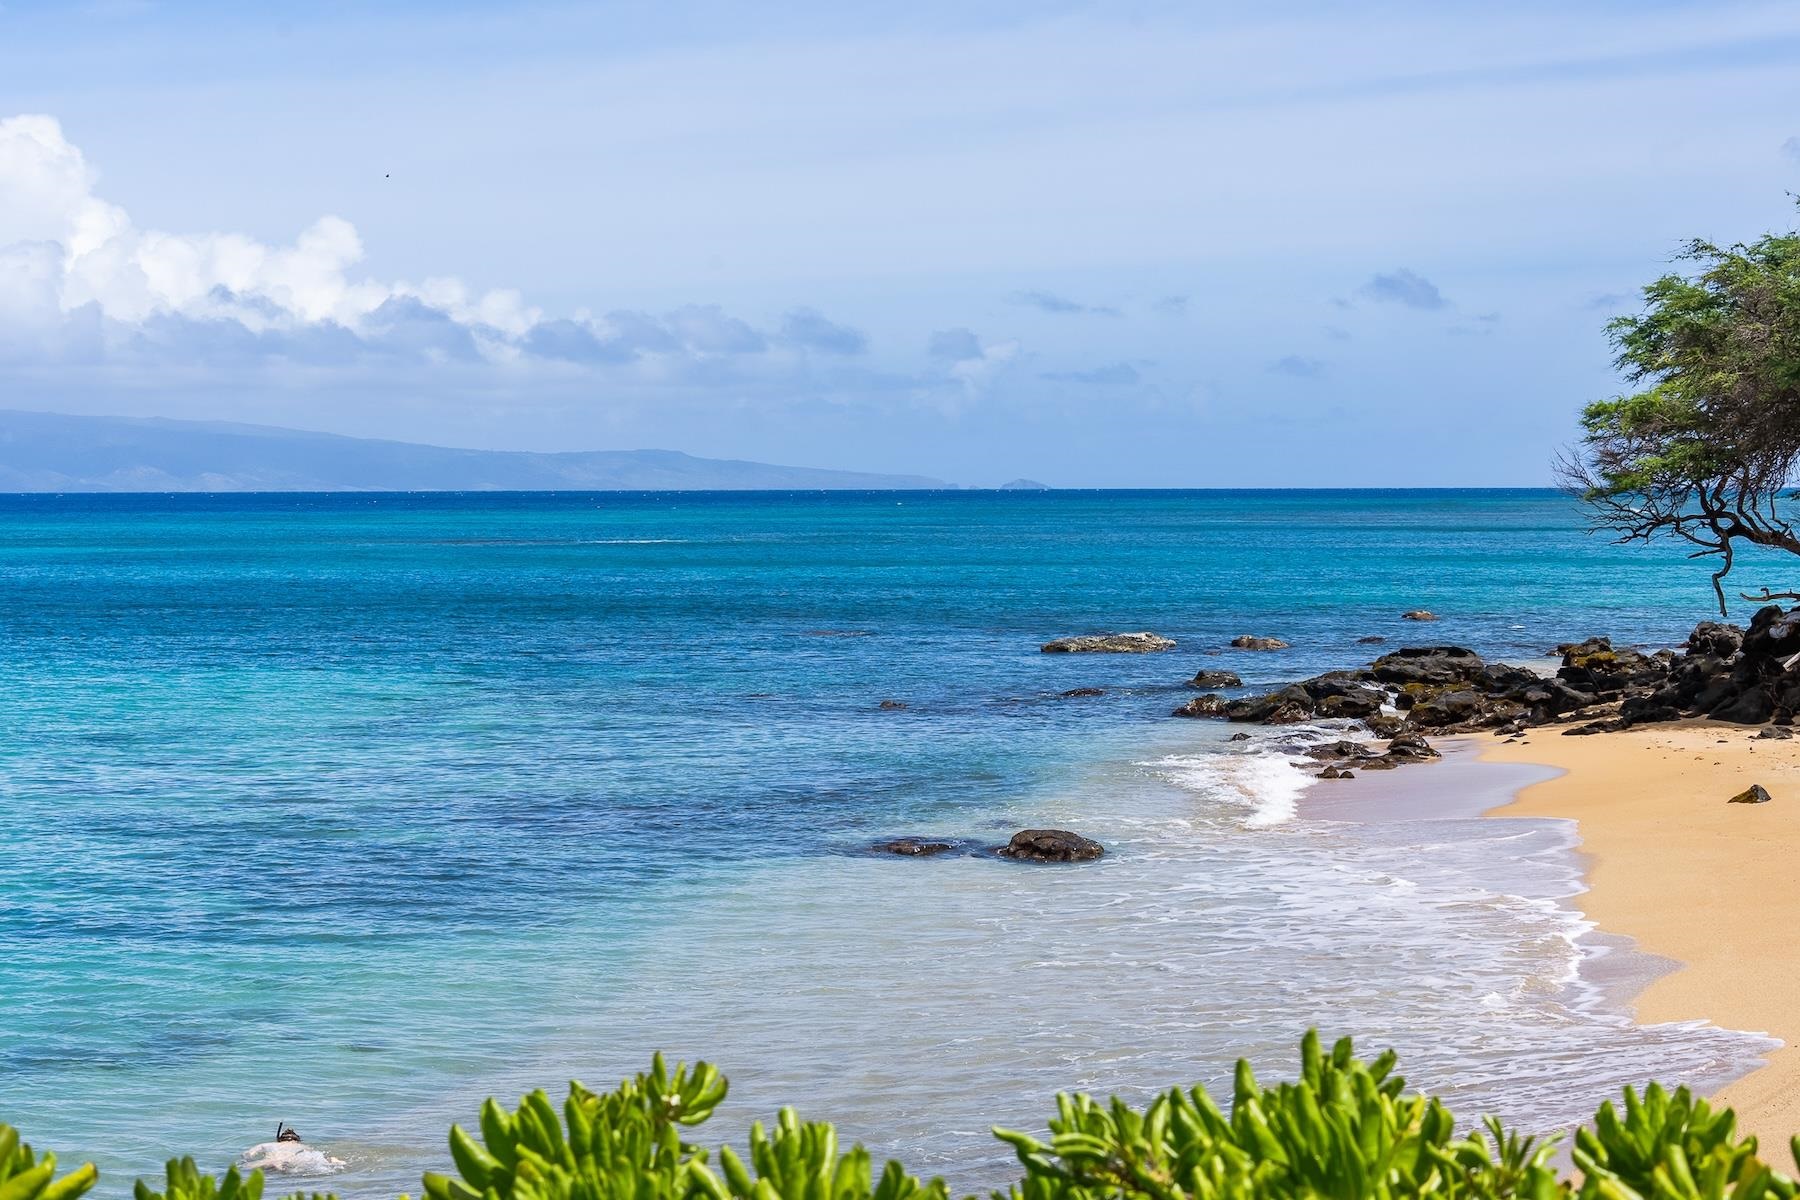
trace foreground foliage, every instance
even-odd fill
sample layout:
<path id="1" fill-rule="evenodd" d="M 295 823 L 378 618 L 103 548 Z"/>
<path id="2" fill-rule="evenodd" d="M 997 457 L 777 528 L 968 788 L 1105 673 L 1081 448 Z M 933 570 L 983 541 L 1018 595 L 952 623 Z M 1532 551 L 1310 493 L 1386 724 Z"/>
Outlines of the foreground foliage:
<path id="1" fill-rule="evenodd" d="M 1735 1116 L 1679 1089 L 1624 1090 L 1622 1115 L 1610 1100 L 1575 1137 L 1570 1155 L 1579 1177 L 1559 1171 L 1552 1143 L 1509 1132 L 1496 1119 L 1462 1135 L 1439 1099 L 1406 1091 L 1392 1051 L 1364 1063 L 1346 1038 L 1325 1051 L 1314 1031 L 1303 1039 L 1299 1080 L 1263 1087 L 1245 1062 L 1238 1063 L 1229 1112 L 1200 1088 L 1169 1090 L 1140 1110 L 1116 1098 L 1103 1103 L 1083 1094 L 1059 1095 L 1047 1142 L 1027 1133 L 994 1130 L 1018 1155 L 1022 1178 L 991 1200 L 1406 1200 L 1794 1200 L 1796 1181 L 1764 1161 L 1755 1137 L 1737 1135 Z M 688 1139 L 726 1097 L 728 1081 L 710 1064 L 669 1069 L 658 1055 L 650 1070 L 603 1094 L 573 1082 L 560 1108 L 538 1090 L 510 1110 L 490 1098 L 481 1109 L 477 1134 L 453 1125 L 448 1138 L 455 1174 L 426 1174 L 425 1200 L 949 1200 L 942 1180 L 920 1181 L 891 1160 L 878 1172 L 860 1144 L 841 1153 L 834 1127 L 782 1109 L 772 1127 L 752 1126 L 746 1159 L 727 1146 L 713 1152 Z M 11 1128 L 0 1124 L 0 1200 L 75 1200 L 97 1180 L 91 1164 L 56 1180 L 54 1155 L 36 1163 Z M 262 1172 L 213 1178 L 182 1158 L 169 1163 L 162 1193 L 139 1180 L 136 1200 L 261 1200 Z M 1788 1149 L 1800 1163 L 1800 1137 Z"/>

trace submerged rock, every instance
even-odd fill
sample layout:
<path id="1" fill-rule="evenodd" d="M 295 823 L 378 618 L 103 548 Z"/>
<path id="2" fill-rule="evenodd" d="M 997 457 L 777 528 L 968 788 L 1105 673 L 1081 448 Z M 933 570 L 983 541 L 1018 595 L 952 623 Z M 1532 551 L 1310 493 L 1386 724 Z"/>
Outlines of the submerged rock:
<path id="1" fill-rule="evenodd" d="M 1382 644 L 1386 642 L 1386 638 L 1379 635 L 1369 635 L 1357 638 L 1357 644 L 1369 645 Z"/>
<path id="2" fill-rule="evenodd" d="M 1070 698 L 1100 696 L 1105 694 L 1105 689 L 1097 687 L 1078 687 L 1059 693 L 1064 698 Z"/>
<path id="3" fill-rule="evenodd" d="M 1277 638 L 1248 635 L 1241 635 L 1231 640 L 1230 644 L 1233 648 L 1257 651 L 1276 651 L 1290 648 L 1290 643 Z"/>
<path id="4" fill-rule="evenodd" d="M 1045 862 L 1079 862 L 1095 860 L 1103 855 L 1104 849 L 1101 844 L 1070 831 L 1051 829 L 1027 829 L 1014 834 L 1007 845 L 994 849 L 998 856 L 1022 861 Z"/>
<path id="5" fill-rule="evenodd" d="M 1772 798 L 1766 789 L 1760 785 L 1752 785 L 1750 788 L 1731 798 L 1727 803 L 1738 804 L 1760 804 L 1770 802 Z"/>
<path id="6" fill-rule="evenodd" d="M 1203 690 L 1211 690 L 1230 687 L 1242 687 L 1243 681 L 1237 673 L 1226 670 L 1201 670 L 1188 682 L 1187 686 Z"/>
<path id="7" fill-rule="evenodd" d="M 949 852 L 956 847 L 950 842 L 911 837 L 904 837 L 876 844 L 871 848 L 874 852 L 905 856 L 930 856 Z"/>
<path id="8" fill-rule="evenodd" d="M 1147 631 L 1073 636 L 1050 641 L 1041 647 L 1042 653 L 1140 653 L 1164 651 L 1175 647 L 1176 641 Z"/>
<path id="9" fill-rule="evenodd" d="M 904 710 L 908 708 L 907 702 L 891 699 L 885 699 L 879 702 L 878 708 L 882 710 L 894 711 L 897 710 Z"/>
<path id="10" fill-rule="evenodd" d="M 1406 612 L 1402 614 L 1402 619 L 1421 622 L 1431 622 L 1439 619 L 1436 615 L 1428 610 L 1419 609 Z"/>

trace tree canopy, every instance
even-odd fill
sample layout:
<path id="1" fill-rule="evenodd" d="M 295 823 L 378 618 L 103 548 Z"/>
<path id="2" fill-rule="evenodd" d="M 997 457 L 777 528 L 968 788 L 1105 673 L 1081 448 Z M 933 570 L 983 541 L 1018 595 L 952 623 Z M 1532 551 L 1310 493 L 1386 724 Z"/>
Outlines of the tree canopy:
<path id="1" fill-rule="evenodd" d="M 1726 604 L 1724 585 L 1740 547 L 1756 546 L 1800 554 L 1800 538 L 1786 515 L 1798 498 L 1791 489 L 1800 459 L 1800 233 L 1789 232 L 1729 246 L 1694 240 L 1680 256 L 1694 271 L 1666 274 L 1643 289 L 1643 312 L 1617 318 L 1607 325 L 1618 368 L 1639 391 L 1590 404 L 1583 413 L 1583 443 L 1559 463 L 1559 476 L 1596 514 L 1596 528 L 1614 532 L 1621 543 L 1671 536 L 1692 544 L 1692 558 L 1718 558 L 1713 584 L 1723 614 Z M 1756 599 L 1799 598 L 1794 592 L 1771 593 L 1766 586 Z"/>

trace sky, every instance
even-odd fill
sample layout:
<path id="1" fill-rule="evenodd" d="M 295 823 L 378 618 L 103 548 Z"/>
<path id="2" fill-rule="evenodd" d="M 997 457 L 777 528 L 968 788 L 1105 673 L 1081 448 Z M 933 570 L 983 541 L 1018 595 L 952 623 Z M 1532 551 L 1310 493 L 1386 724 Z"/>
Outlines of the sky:
<path id="1" fill-rule="evenodd" d="M 1800 5 L 1435 3 L 634 3 L 581 5 L 0 3 L 0 408 L 241 421 L 468 447 L 539 450 L 661 448 L 790 464 L 926 474 L 977 487 L 1025 476 L 1059 486 L 1491 486 L 1544 484 L 1583 403 L 1618 392 L 1604 329 L 1694 236 L 1730 241 L 1793 225 L 1800 182 Z"/>

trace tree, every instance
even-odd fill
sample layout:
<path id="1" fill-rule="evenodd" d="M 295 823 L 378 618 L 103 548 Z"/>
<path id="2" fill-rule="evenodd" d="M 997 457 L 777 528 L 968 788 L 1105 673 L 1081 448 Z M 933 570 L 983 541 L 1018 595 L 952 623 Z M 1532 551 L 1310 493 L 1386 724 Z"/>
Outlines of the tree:
<path id="1" fill-rule="evenodd" d="M 1611 531 L 1618 543 L 1645 542 L 1666 535 L 1695 546 L 1690 557 L 1719 559 L 1712 583 L 1723 615 L 1727 606 L 1724 585 L 1740 549 L 1751 545 L 1800 555 L 1800 537 L 1786 514 L 1800 498 L 1792 489 L 1800 460 L 1800 233 L 1784 233 L 1726 247 L 1699 240 L 1689 244 L 1679 258 L 1697 265 L 1693 275 L 1668 273 L 1643 289 L 1644 312 L 1614 319 L 1607 328 L 1618 368 L 1640 391 L 1591 404 L 1583 411 L 1583 443 L 1558 462 L 1559 479 L 1593 511 L 1596 530 Z M 1750 600 L 1800 599 L 1800 593 L 1764 589 Z"/>

